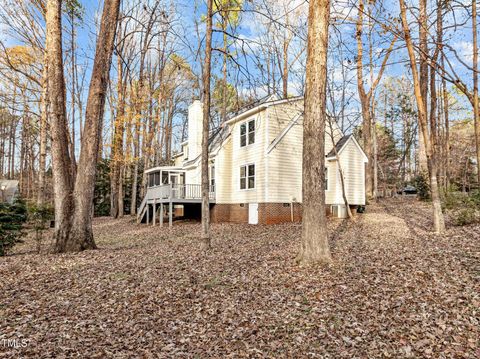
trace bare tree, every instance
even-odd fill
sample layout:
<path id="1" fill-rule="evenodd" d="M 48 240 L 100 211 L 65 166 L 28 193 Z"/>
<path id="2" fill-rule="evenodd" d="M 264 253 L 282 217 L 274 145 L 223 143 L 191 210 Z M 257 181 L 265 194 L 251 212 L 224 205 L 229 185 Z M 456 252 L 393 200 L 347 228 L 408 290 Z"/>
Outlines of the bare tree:
<path id="1" fill-rule="evenodd" d="M 84 134 L 82 140 L 80 156 L 78 164 L 78 173 L 82 175 L 76 177 L 74 196 L 75 202 L 75 214 L 73 220 L 73 226 L 70 241 L 71 245 L 66 247 L 67 250 L 82 250 L 96 247 L 92 233 L 93 204 L 96 171 L 102 128 L 106 95 L 115 37 L 119 14 L 120 0 L 105 0 L 98 38 L 97 39 L 96 48 L 85 114 Z"/>
<path id="2" fill-rule="evenodd" d="M 406 14 L 406 6 L 404 0 L 399 0 L 401 16 L 401 21 L 405 40 L 408 52 L 414 85 L 414 91 L 418 110 L 419 124 L 421 135 L 425 144 L 426 150 L 428 168 L 432 201 L 434 227 L 435 233 L 443 233 L 445 230 L 445 225 L 441 205 L 440 196 L 437 179 L 437 167 L 433 153 L 433 147 L 428 133 L 426 101 L 423 96 L 421 84 L 418 74 L 414 49 Z"/>
<path id="3" fill-rule="evenodd" d="M 62 0 L 48 0 L 46 15 L 46 54 L 48 73 L 48 106 L 51 132 L 54 190 L 55 214 L 55 230 L 56 250 L 62 252 L 66 250 L 68 246 L 74 208 L 72 193 L 73 189 L 73 179 L 71 175 L 71 160 L 68 147 L 68 128 L 66 115 L 65 86 L 63 67 L 61 8 Z"/>
<path id="4" fill-rule="evenodd" d="M 376 178 L 375 174 L 376 168 L 375 153 L 374 144 L 375 138 L 374 113 L 375 91 L 381 79 L 397 38 L 395 35 L 386 51 L 376 78 L 373 80 L 373 70 L 372 43 L 369 44 L 371 85 L 368 91 L 365 88 L 363 56 L 363 47 L 362 38 L 365 9 L 363 0 L 360 0 L 358 6 L 358 16 L 356 24 L 357 56 L 356 55 L 357 69 L 357 86 L 361 105 L 363 122 L 363 129 L 362 131 L 364 143 L 364 149 L 368 159 L 366 174 L 366 193 L 368 198 L 376 198 Z"/>
<path id="5" fill-rule="evenodd" d="M 477 31 L 477 9 L 476 0 L 472 0 L 472 25 L 473 57 L 473 103 L 474 119 L 475 129 L 476 149 L 477 163 L 477 175 L 478 181 L 480 184 L 480 115 L 479 111 L 478 88 L 478 54 Z"/>
<path id="6" fill-rule="evenodd" d="M 72 160 L 68 151 L 69 138 L 66 117 L 65 92 L 65 82 L 63 70 L 62 34 L 61 11 L 62 0 L 48 0 L 47 5 L 47 29 L 46 46 L 48 73 L 48 93 L 52 138 L 52 150 L 55 202 L 55 210 L 56 226 L 55 230 L 56 242 L 56 251 L 60 252 L 75 251 L 96 248 L 92 231 L 93 205 L 93 198 L 96 172 L 107 85 L 108 81 L 119 10 L 120 0 L 105 0 L 98 38 L 87 103 L 84 133 L 78 168 L 79 175 L 74 178 L 72 171 Z"/>
<path id="7" fill-rule="evenodd" d="M 202 202 L 202 242 L 205 249 L 209 249 L 211 246 L 210 230 L 209 185 L 209 166 L 208 146 L 209 134 L 210 112 L 211 95 L 210 90 L 211 64 L 212 46 L 212 4 L 213 0 L 207 0 L 207 5 L 205 47 L 205 62 L 203 70 L 203 115 L 202 138 L 201 167 L 201 180 Z"/>
<path id="8" fill-rule="evenodd" d="M 330 0 L 311 0 L 309 5 L 307 51 L 307 63 L 303 147 L 303 167 L 302 171 L 303 195 L 303 210 L 301 246 L 298 258 L 299 263 L 303 264 L 314 263 L 327 263 L 331 261 L 331 256 L 328 243 L 326 220 L 324 173 L 325 141 L 325 126 L 327 117 L 326 108 L 327 61 L 328 39 L 328 30 L 330 10 Z"/>

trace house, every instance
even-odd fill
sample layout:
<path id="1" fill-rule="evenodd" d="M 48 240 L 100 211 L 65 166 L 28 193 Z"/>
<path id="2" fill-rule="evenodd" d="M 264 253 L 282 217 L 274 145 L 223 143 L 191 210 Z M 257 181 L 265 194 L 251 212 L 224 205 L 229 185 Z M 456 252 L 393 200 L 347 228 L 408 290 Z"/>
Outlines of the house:
<path id="1" fill-rule="evenodd" d="M 209 142 L 209 171 L 211 218 L 212 222 L 235 222 L 255 224 L 260 223 L 267 224 L 301 220 L 302 186 L 303 98 L 280 99 L 270 97 L 243 110 L 229 119 L 222 128 L 211 135 Z M 148 169 L 148 189 L 138 212 L 138 220 L 163 224 L 164 214 L 169 213 L 170 225 L 174 214 L 186 217 L 200 217 L 201 189 L 201 175 L 202 103 L 197 100 L 188 109 L 188 139 L 181 144 L 181 151 L 175 156 L 173 165 Z M 325 193 L 327 208 L 332 215 L 342 217 L 346 215 L 336 154 L 338 153 L 345 180 L 346 193 L 349 204 L 354 208 L 365 203 L 365 165 L 367 158 L 354 136 L 343 134 L 336 124 L 327 127 L 325 142 Z"/>

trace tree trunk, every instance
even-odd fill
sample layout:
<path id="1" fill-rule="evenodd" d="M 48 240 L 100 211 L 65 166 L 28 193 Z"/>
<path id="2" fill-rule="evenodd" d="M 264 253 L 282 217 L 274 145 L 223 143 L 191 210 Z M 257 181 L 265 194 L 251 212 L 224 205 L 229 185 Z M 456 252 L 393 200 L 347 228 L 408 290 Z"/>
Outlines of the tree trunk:
<path id="1" fill-rule="evenodd" d="M 117 97 L 118 96 L 116 117 L 114 123 L 113 143 L 111 163 L 111 216 L 114 218 L 118 218 L 120 214 L 120 187 L 121 165 L 123 153 L 124 122 L 125 108 L 125 101 L 123 79 L 123 64 L 120 56 L 119 55 L 118 61 Z"/>
<path id="2" fill-rule="evenodd" d="M 228 82 L 227 69 L 227 62 L 228 40 L 226 32 L 226 19 L 223 19 L 224 23 L 222 26 L 224 31 L 223 36 L 223 66 L 222 70 L 223 78 L 223 85 L 221 117 L 222 121 L 222 126 L 227 120 L 227 95 L 228 85 L 227 80 Z"/>
<path id="3" fill-rule="evenodd" d="M 289 70 L 288 55 L 289 41 L 286 37 L 283 46 L 283 57 L 282 78 L 283 98 L 288 98 L 288 84 Z M 288 20 L 288 15 L 287 18 Z"/>
<path id="4" fill-rule="evenodd" d="M 40 134 L 39 155 L 38 182 L 37 205 L 40 207 L 44 206 L 45 202 L 46 180 L 46 172 L 47 138 L 47 125 L 48 121 L 47 117 L 48 105 L 48 74 L 47 57 L 45 54 L 44 62 L 44 66 L 42 76 L 42 92 L 41 103 L 40 126 Z"/>
<path id="5" fill-rule="evenodd" d="M 478 88 L 478 54 L 477 31 L 477 15 L 476 0 L 472 0 L 472 25 L 473 59 L 473 104 L 474 116 L 475 136 L 476 146 L 477 168 L 477 179 L 480 184 L 480 116 L 479 111 Z"/>
<path id="6" fill-rule="evenodd" d="M 372 163 L 373 171 L 373 198 L 376 199 L 378 195 L 378 149 L 377 134 L 377 130 L 376 121 L 374 116 L 372 116 L 373 121 L 372 122 L 373 127 L 372 134 L 372 140 L 373 154 L 372 159 L 373 165 Z"/>
<path id="7" fill-rule="evenodd" d="M 420 0 L 419 3 L 420 12 L 418 21 L 419 23 L 419 45 L 420 61 L 420 77 L 419 79 L 422 98 L 424 108 L 427 109 L 428 83 L 428 35 L 427 12 L 427 0 Z M 419 132 L 418 147 L 419 147 L 418 151 L 419 171 L 424 173 L 428 171 L 427 156 L 427 151 L 425 142 L 421 132 Z"/>
<path id="8" fill-rule="evenodd" d="M 124 214 L 124 190 L 123 186 L 125 173 L 125 165 L 123 162 L 120 166 L 120 173 L 118 187 L 118 214 L 117 218 L 123 218 Z"/>
<path id="9" fill-rule="evenodd" d="M 71 70 L 72 74 L 71 97 L 71 132 L 70 153 L 72 164 L 71 163 L 72 171 L 72 175 L 75 179 L 77 169 L 76 162 L 75 151 L 76 153 L 75 146 L 76 137 L 75 134 L 75 100 L 76 68 L 76 63 L 75 50 L 76 52 L 75 43 L 76 39 L 75 30 L 75 17 L 73 8 L 70 14 L 71 29 Z"/>
<path id="10" fill-rule="evenodd" d="M 0 175 L 3 179 L 4 177 L 4 164 L 6 156 L 5 153 L 5 124 L 4 122 L 5 120 L 3 112 L 0 112 Z"/>
<path id="11" fill-rule="evenodd" d="M 48 105 L 52 142 L 53 181 L 55 205 L 55 247 L 57 252 L 63 252 L 68 250 L 70 229 L 72 224 L 72 217 L 74 206 L 72 195 L 73 181 L 71 174 L 71 161 L 68 146 L 68 128 L 66 115 L 65 84 L 63 69 L 62 34 L 61 18 L 62 14 L 62 0 L 48 0 L 47 4 L 46 21 L 46 53 L 48 73 L 47 81 L 48 95 Z"/>
<path id="12" fill-rule="evenodd" d="M 439 174 L 439 167 L 440 160 L 438 144 L 438 138 L 437 134 L 438 128 L 437 105 L 436 73 L 436 69 L 432 66 L 430 73 L 430 139 L 432 147 L 432 155 L 437 166 L 437 177 Z M 437 6 L 437 13 L 436 17 L 437 33 L 436 43 L 434 51 L 432 58 L 432 63 L 437 64 L 438 57 L 440 52 L 440 48 L 442 41 L 443 26 L 442 17 L 442 6 Z"/>
<path id="13" fill-rule="evenodd" d="M 445 166 L 446 186 L 450 186 L 450 139 L 449 108 L 449 104 L 448 93 L 446 85 L 446 80 L 442 78 L 443 107 L 444 115 L 445 136 L 444 141 Z M 444 56 L 442 53 L 442 67 L 444 67 Z"/>
<path id="14" fill-rule="evenodd" d="M 357 55 L 356 59 L 357 65 L 357 86 L 360 100 L 363 123 L 362 127 L 364 150 L 368 160 L 366 167 L 366 192 L 367 198 L 375 199 L 376 195 L 376 162 L 374 156 L 374 140 L 373 140 L 375 128 L 373 123 L 374 111 L 374 92 L 381 79 L 394 45 L 397 39 L 395 34 L 384 57 L 376 78 L 374 80 L 373 71 L 373 56 L 371 34 L 370 29 L 368 36 L 370 44 L 369 56 L 370 66 L 370 87 L 367 93 L 365 89 L 363 70 L 363 45 L 362 41 L 363 27 L 364 2 L 360 0 L 358 6 L 358 16 L 356 24 L 356 29 Z M 369 28 L 371 29 L 370 21 L 371 17 L 369 7 Z"/>
<path id="15" fill-rule="evenodd" d="M 309 5 L 308 26 L 306 79 L 303 149 L 302 179 L 303 183 L 303 211 L 301 249 L 297 259 L 300 264 L 319 263 L 327 263 L 331 261 L 331 255 L 329 249 L 326 222 L 325 193 L 324 182 L 325 140 L 326 102 L 328 31 L 330 6 L 330 0 L 311 0 Z"/>
<path id="16" fill-rule="evenodd" d="M 420 132 L 425 144 L 426 150 L 428 169 L 431 191 L 434 225 L 434 229 L 436 233 L 443 233 L 445 230 L 445 225 L 441 205 L 437 179 L 437 168 L 433 152 L 432 144 L 428 135 L 427 118 L 426 102 L 422 95 L 421 83 L 419 79 L 416 64 L 416 60 L 412 41 L 406 15 L 406 6 L 404 0 L 399 0 L 400 6 L 402 25 L 405 37 L 405 40 L 408 52 L 414 85 L 414 90 L 417 104 L 419 121 Z"/>
<path id="17" fill-rule="evenodd" d="M 107 87 L 109 81 L 110 69 L 121 0 L 105 0 L 99 34 L 97 39 L 95 56 L 87 101 L 85 117 L 84 133 L 78 167 L 79 174 L 76 179 L 74 196 L 75 202 L 75 211 L 71 236 L 71 250 L 96 249 L 92 229 L 93 207 L 95 180 L 103 121 L 105 103 Z"/>
<path id="18" fill-rule="evenodd" d="M 362 41 L 363 25 L 364 4 L 362 0 L 360 0 L 359 3 L 358 17 L 356 25 L 357 57 L 356 55 L 357 63 L 357 86 L 360 100 L 363 123 L 362 127 L 363 143 L 364 150 L 368 160 L 365 173 L 366 177 L 366 194 L 369 199 L 373 197 L 373 160 L 372 156 L 373 152 L 372 133 L 372 122 L 370 114 L 370 100 L 369 96 L 365 91 L 363 75 L 363 45 Z"/>
<path id="19" fill-rule="evenodd" d="M 212 43 L 212 4 L 213 0 L 207 0 L 206 34 L 206 38 L 205 61 L 203 77 L 203 115 L 202 138 L 201 171 L 202 210 L 202 244 L 205 250 L 211 248 L 210 227 L 209 191 L 208 160 L 208 146 L 211 96 L 210 91 L 211 63 Z"/>

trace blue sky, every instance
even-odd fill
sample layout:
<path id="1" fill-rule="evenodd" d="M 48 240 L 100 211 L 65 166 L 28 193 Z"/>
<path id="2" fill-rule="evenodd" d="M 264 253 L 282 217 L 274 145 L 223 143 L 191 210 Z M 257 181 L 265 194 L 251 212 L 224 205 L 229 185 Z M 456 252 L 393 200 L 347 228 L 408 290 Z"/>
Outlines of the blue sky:
<path id="1" fill-rule="evenodd" d="M 332 1 L 332 16 L 336 18 L 336 30 L 331 28 L 331 37 L 333 42 L 335 31 L 341 32 L 344 43 L 343 57 L 345 61 L 349 60 L 354 61 L 356 53 L 355 32 L 355 26 L 351 21 L 356 19 L 357 13 L 355 7 L 348 1 Z M 99 3 L 94 0 L 81 0 L 85 10 L 84 24 L 78 33 L 78 41 L 86 60 L 93 58 L 93 52 L 95 28 L 95 18 L 99 13 Z M 198 1 L 198 8 L 194 6 L 195 1 L 185 0 L 175 2 L 178 19 L 184 32 L 184 41 L 192 43 L 198 40 L 191 34 L 195 18 L 197 19 L 206 12 L 204 1 Z M 470 65 L 472 60 L 471 23 L 467 20 L 466 24 L 454 30 L 448 30 L 445 35 L 447 41 L 458 54 L 461 59 Z M 410 73 L 407 54 L 402 41 L 397 41 L 396 48 L 392 54 L 384 75 L 385 79 L 389 77 L 396 78 L 403 76 L 410 80 Z M 237 31 L 238 36 L 247 41 L 252 40 L 251 47 L 257 48 L 256 42 L 260 34 L 259 22 L 262 18 L 248 11 L 242 15 L 240 25 Z M 249 78 L 243 77 L 243 86 L 245 90 L 255 88 L 256 77 L 259 73 L 250 57 L 238 56 L 237 61 L 249 71 Z M 289 86 L 289 91 L 294 95 L 301 94 L 301 83 L 303 72 L 302 61 L 298 61 L 292 71 L 300 75 L 291 75 Z M 385 1 L 384 21 L 391 21 L 399 14 L 398 1 Z M 388 46 L 391 36 L 385 34 L 381 36 L 373 36 L 373 50 L 375 55 Z M 471 82 L 470 75 L 451 52 L 449 58 L 458 74 L 465 74 L 462 78 L 469 86 Z M 354 99 L 350 108 L 352 113 L 358 117 L 359 106 L 356 91 L 356 83 L 354 82 L 347 87 Z M 191 53 L 180 47 L 179 52 L 190 61 L 191 65 L 199 74 L 200 70 L 198 59 L 194 58 Z M 330 51 L 332 60 L 329 71 L 335 79 L 335 72 L 339 70 L 338 60 L 333 60 L 337 54 L 334 43 Z M 456 22 L 465 20 L 469 15 L 464 12 L 456 11 Z M 306 12 L 307 3 L 302 5 L 303 0 L 294 0 L 292 7 L 304 7 Z M 214 59 L 214 73 L 220 73 L 219 56 Z M 415 37 L 418 29 L 415 25 L 414 19 L 410 13 L 412 24 L 411 32 Z M 444 17 L 445 27 L 453 22 L 453 16 L 449 15 Z M 264 89 L 256 88 L 256 95 L 260 96 L 265 93 Z M 350 70 L 352 78 L 355 78 L 356 69 L 352 66 Z M 220 39 L 220 34 L 214 34 L 214 41 Z M 460 101 L 465 101 L 464 96 L 458 96 Z M 373 69 L 375 78 L 378 68 Z M 251 9 L 250 4 L 247 3 L 247 10 Z M 302 46 L 300 39 L 296 46 Z M 368 72 L 364 78 L 369 79 Z M 366 52 L 369 48 L 364 44 Z"/>

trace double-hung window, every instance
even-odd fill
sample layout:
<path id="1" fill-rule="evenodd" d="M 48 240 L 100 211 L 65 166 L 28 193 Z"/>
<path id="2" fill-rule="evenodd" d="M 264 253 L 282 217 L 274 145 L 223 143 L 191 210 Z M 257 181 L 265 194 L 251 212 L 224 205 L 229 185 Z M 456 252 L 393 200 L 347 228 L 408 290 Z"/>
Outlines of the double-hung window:
<path id="1" fill-rule="evenodd" d="M 240 125 L 240 147 L 244 147 L 248 145 L 253 144 L 255 141 L 255 120 L 250 120 Z"/>
<path id="2" fill-rule="evenodd" d="M 240 167 L 240 189 L 244 190 L 245 189 L 251 189 L 255 188 L 255 167 L 254 163 L 249 165 L 245 165 Z"/>

